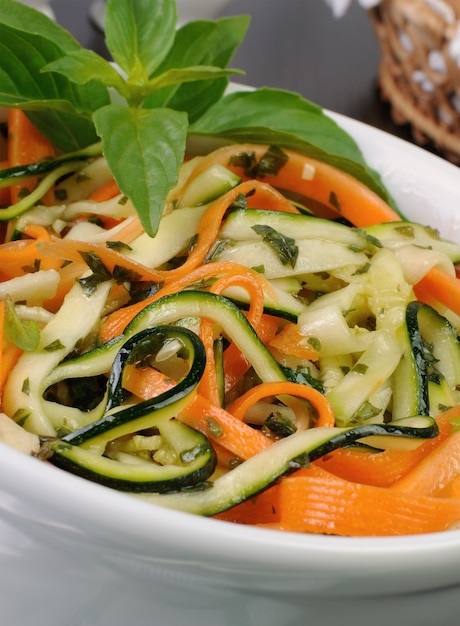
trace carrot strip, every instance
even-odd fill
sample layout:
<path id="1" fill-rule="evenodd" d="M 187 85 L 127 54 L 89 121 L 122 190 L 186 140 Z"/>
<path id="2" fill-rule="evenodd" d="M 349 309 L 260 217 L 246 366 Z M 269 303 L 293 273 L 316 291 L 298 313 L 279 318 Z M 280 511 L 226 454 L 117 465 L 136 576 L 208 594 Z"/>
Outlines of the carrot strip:
<path id="1" fill-rule="evenodd" d="M 430 299 L 439 301 L 458 315 L 460 315 L 460 278 L 450 275 L 435 266 L 424 276 L 414 288 L 416 295 L 420 289 L 423 294 L 429 294 Z M 422 300 L 425 298 L 422 294 Z"/>
<path id="2" fill-rule="evenodd" d="M 32 123 L 21 109 L 10 109 L 8 117 L 8 162 L 10 167 L 35 163 L 48 158 L 54 158 L 56 154 L 55 150 L 51 142 L 46 138 L 42 134 Z M 19 185 L 12 185 L 10 188 L 10 199 L 12 204 L 18 202 L 26 189 L 28 193 L 38 185 L 38 178 L 34 178 L 23 182 Z M 54 191 L 52 188 L 43 198 L 44 204 L 52 204 L 54 200 Z"/>
<path id="3" fill-rule="evenodd" d="M 51 241 L 51 236 L 47 229 L 41 225 L 31 224 L 27 224 L 24 229 L 24 234 L 29 237 L 38 241 Z"/>
<path id="4" fill-rule="evenodd" d="M 136 275 L 138 280 L 145 280 L 157 282 L 162 282 L 164 272 L 154 270 L 149 268 L 142 264 L 135 261 L 104 244 L 97 244 L 67 239 L 65 240 L 57 240 L 47 243 L 40 243 L 38 248 L 43 256 L 55 257 L 62 260 L 73 261 L 80 263 L 85 261 L 80 253 L 92 253 L 99 258 L 112 273 L 115 267 L 122 267 Z"/>
<path id="5" fill-rule="evenodd" d="M 24 239 L 5 243 L 0 246 L 0 263 L 1 273 L 3 280 L 23 275 L 39 264 L 42 269 L 48 269 L 61 265 L 54 259 L 47 259 L 47 256 L 39 249 L 37 241 Z"/>
<path id="6" fill-rule="evenodd" d="M 332 408 L 325 396 L 312 387 L 287 381 L 273 382 L 262 383 L 254 387 L 241 396 L 229 407 L 229 411 L 238 419 L 242 420 L 246 412 L 259 400 L 265 397 L 275 395 L 292 395 L 307 400 L 314 408 L 318 414 L 318 418 L 316 422 L 316 426 L 326 426 L 331 427 L 335 425 L 335 420 Z"/>
<path id="7" fill-rule="evenodd" d="M 205 398 L 197 394 L 190 404 L 179 413 L 178 419 L 201 432 L 217 443 L 230 451 L 240 459 L 247 459 L 257 454 L 271 445 L 272 441 L 260 431 L 253 428 L 243 422 L 224 409 L 211 403 Z"/>
<path id="8" fill-rule="evenodd" d="M 176 293 L 194 284 L 198 284 L 221 275 L 231 275 L 236 274 L 246 276 L 254 281 L 258 282 L 269 296 L 273 297 L 274 293 L 271 285 L 262 275 L 255 271 L 242 265 L 230 262 L 217 262 L 203 265 L 176 280 L 169 282 L 154 295 L 142 301 L 119 310 L 108 316 L 101 329 L 100 335 L 103 342 L 105 342 L 121 333 L 129 322 L 146 306 L 165 295 Z"/>
<path id="9" fill-rule="evenodd" d="M 248 196 L 250 202 L 271 210 L 277 210 L 285 212 L 298 213 L 297 209 L 281 194 L 268 184 L 254 180 L 249 180 L 238 185 L 212 202 L 201 218 L 198 228 L 198 240 L 185 262 L 178 268 L 168 271 L 165 280 L 173 280 L 183 276 L 205 262 L 206 256 L 217 237 L 223 219 L 228 208 L 241 196 Z"/>
<path id="10" fill-rule="evenodd" d="M 235 283 L 243 287 L 247 290 L 250 297 L 250 308 L 247 317 L 254 327 L 258 325 L 263 314 L 265 297 L 263 289 L 260 282 L 256 281 L 253 276 L 248 277 L 247 275 L 231 274 L 218 279 L 210 289 L 212 293 L 220 294 L 228 287 Z M 201 320 L 200 335 L 205 347 L 207 360 L 205 370 L 200 385 L 200 392 L 215 404 L 220 405 L 220 397 L 216 371 L 216 367 L 214 353 L 214 346 L 213 323 L 207 320 Z"/>
<path id="11" fill-rule="evenodd" d="M 8 376 L 14 366 L 17 362 L 22 352 L 15 344 L 8 339 L 5 329 L 6 304 L 5 300 L 0 300 L 0 403 L 2 396 L 4 387 Z"/>
<path id="12" fill-rule="evenodd" d="M 327 534 L 347 536 L 386 536 L 405 535 L 444 531 L 460 521 L 460 498 L 438 498 L 405 494 L 396 490 L 355 483 L 338 478 L 313 464 L 299 475 L 286 478 L 280 483 L 279 505 L 280 509 L 280 521 L 277 528 L 288 531 Z"/>
<path id="13" fill-rule="evenodd" d="M 393 489 L 409 494 L 416 495 L 436 496 L 444 489 L 447 484 L 460 475 L 460 432 L 457 432 L 447 437 L 443 442 L 427 455 L 407 474 L 392 485 Z"/>
<path id="14" fill-rule="evenodd" d="M 206 356 L 206 363 L 203 374 L 198 388 L 200 394 L 215 405 L 220 406 L 221 403 L 216 371 L 216 365 L 214 349 L 214 325 L 212 320 L 202 319 L 200 323 L 200 330 L 199 334 L 205 350 Z"/>
<path id="15" fill-rule="evenodd" d="M 18 361 L 23 351 L 19 348 L 12 342 L 8 341 L 9 342 L 4 342 L 1 359 L 0 374 L 0 399 L 1 399 L 4 387 L 5 387 L 6 381 L 11 371 Z"/>
<path id="16" fill-rule="evenodd" d="M 86 269 L 85 265 L 81 263 L 72 263 L 59 269 L 60 278 L 57 290 L 54 297 L 44 302 L 44 307 L 51 312 L 57 312 L 67 294 L 75 283 L 76 280 L 81 277 Z"/>
<path id="17" fill-rule="evenodd" d="M 279 504 L 280 490 L 279 484 L 275 484 L 259 494 L 225 511 L 214 516 L 217 519 L 234 523 L 251 525 L 264 524 L 274 524 L 280 522 L 280 508 Z"/>
<path id="18" fill-rule="evenodd" d="M 372 452 L 358 448 L 345 448 L 336 450 L 316 461 L 315 464 L 325 469 L 329 472 L 346 480 L 381 487 L 389 487 L 408 473 L 435 447 L 441 442 L 437 439 L 433 439 L 425 442 L 413 450 L 394 450 L 390 449 L 377 452 Z"/>
<path id="19" fill-rule="evenodd" d="M 319 358 L 319 351 L 309 344 L 306 337 L 301 334 L 296 324 L 291 323 L 287 323 L 278 334 L 269 341 L 269 346 L 276 349 L 281 353 L 293 355 L 303 359 L 315 361 Z"/>
<path id="20" fill-rule="evenodd" d="M 94 201 L 101 202 L 111 199 L 121 193 L 117 183 L 113 178 L 106 183 L 94 191 L 89 197 L 89 199 Z"/>
<path id="21" fill-rule="evenodd" d="M 152 367 L 146 366 L 140 367 L 132 365 L 128 365 L 123 372 L 123 386 L 132 393 L 143 400 L 148 400 L 174 387 L 175 381 L 161 372 Z"/>
<path id="22" fill-rule="evenodd" d="M 273 442 L 260 431 L 254 429 L 237 419 L 226 410 L 214 404 L 197 393 L 191 403 L 176 416 L 179 420 L 200 431 L 210 439 L 228 450 L 239 459 L 246 459 L 266 449 Z M 170 388 L 176 383 L 168 376 L 152 368 L 143 368 L 133 371 L 127 368 L 123 381 L 123 386 L 140 398 L 146 400 Z"/>
<path id="23" fill-rule="evenodd" d="M 363 227 L 378 223 L 401 220 L 400 216 L 382 199 L 362 183 L 348 174 L 332 166 L 303 154 L 291 150 L 283 149 L 288 157 L 286 164 L 282 166 L 276 174 L 270 176 L 270 184 L 280 189 L 293 191 L 319 202 L 348 220 L 358 227 Z M 225 146 L 204 157 L 197 165 L 189 179 L 189 182 L 212 164 L 218 162 L 245 178 L 245 174 L 241 167 L 232 164 L 232 158 L 246 152 L 253 153 L 257 161 L 266 153 L 268 146 L 252 144 L 242 144 Z"/>
<path id="24" fill-rule="evenodd" d="M 417 468 L 419 463 L 425 458 L 447 438 L 452 429 L 451 419 L 460 416 L 460 406 L 437 415 L 436 419 L 440 434 L 435 438 L 426 440 L 415 448 L 408 450 L 401 450 L 389 449 L 377 452 L 372 452 L 354 447 L 338 449 L 317 460 L 315 464 L 335 475 L 347 480 L 382 487 L 390 487 L 404 477 Z"/>

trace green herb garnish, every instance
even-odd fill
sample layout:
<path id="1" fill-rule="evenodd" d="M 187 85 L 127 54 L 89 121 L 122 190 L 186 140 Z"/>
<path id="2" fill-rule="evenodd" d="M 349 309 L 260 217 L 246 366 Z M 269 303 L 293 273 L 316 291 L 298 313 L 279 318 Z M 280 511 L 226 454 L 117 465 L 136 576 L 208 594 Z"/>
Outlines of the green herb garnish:
<path id="1" fill-rule="evenodd" d="M 187 138 L 192 135 L 216 136 L 229 141 L 251 141 L 295 149 L 321 159 L 350 173 L 391 203 L 378 174 L 368 167 L 355 141 L 317 106 L 292 93 L 272 88 L 225 94 L 230 76 L 241 72 L 227 67 L 249 28 L 249 18 L 245 16 L 224 18 L 214 22 L 199 20 L 177 29 L 177 12 L 175 0 L 134 1 L 130 0 L 107 0 L 105 20 L 106 47 L 119 69 L 93 51 L 85 49 L 65 30 L 41 13 L 14 0 L 0 0 L 0 106 L 22 108 L 41 132 L 64 153 L 73 152 L 102 144 L 102 150 L 121 192 L 132 201 L 146 233 L 152 236 L 156 234 L 167 196 L 176 183 L 185 152 Z M 0 214 L 0 220 L 18 214 L 9 207 Z"/>
<path id="2" fill-rule="evenodd" d="M 251 227 L 277 254 L 282 264 L 286 265 L 290 264 L 292 268 L 294 268 L 298 257 L 299 250 L 293 238 L 286 236 L 267 225 L 255 225 Z"/>
<path id="3" fill-rule="evenodd" d="M 5 330 L 8 337 L 17 347 L 26 352 L 32 352 L 38 347 L 40 340 L 40 329 L 36 322 L 29 320 L 21 320 L 17 314 L 14 303 L 10 297 L 6 297 L 5 324 Z"/>

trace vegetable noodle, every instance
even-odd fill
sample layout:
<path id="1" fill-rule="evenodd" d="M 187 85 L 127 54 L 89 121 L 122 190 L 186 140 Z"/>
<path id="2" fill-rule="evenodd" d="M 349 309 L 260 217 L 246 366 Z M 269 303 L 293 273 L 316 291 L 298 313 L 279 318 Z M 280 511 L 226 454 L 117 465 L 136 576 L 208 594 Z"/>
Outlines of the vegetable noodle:
<path id="1" fill-rule="evenodd" d="M 7 443 L 60 469 L 155 504 L 225 521 L 285 531 L 353 536 L 400 535 L 449 530 L 460 523 L 460 283 L 455 265 L 460 263 L 460 244 L 443 239 L 434 227 L 407 221 L 373 191 L 347 173 L 298 152 L 271 145 L 230 144 L 203 155 L 190 152 L 180 171 L 178 183 L 169 193 L 155 238 L 145 232 L 129 198 L 120 192 L 98 144 L 69 157 L 59 155 L 22 112 L 12 108 L 8 123 L 22 131 L 10 140 L 0 173 L 0 216 L 4 227 L 0 249 L 1 405 L 0 436 Z M 27 151 L 18 150 L 18 136 L 26 138 Z"/>

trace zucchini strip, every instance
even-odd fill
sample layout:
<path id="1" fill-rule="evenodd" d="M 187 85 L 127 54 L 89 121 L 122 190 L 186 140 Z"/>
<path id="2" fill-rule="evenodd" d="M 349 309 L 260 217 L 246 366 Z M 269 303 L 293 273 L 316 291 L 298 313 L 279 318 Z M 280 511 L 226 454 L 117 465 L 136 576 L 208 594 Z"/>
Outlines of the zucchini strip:
<path id="1" fill-rule="evenodd" d="M 64 164 L 74 161 L 79 161 L 102 155 L 102 144 L 99 142 L 84 149 L 63 155 L 54 159 L 47 159 L 34 163 L 6 168 L 0 171 L 0 189 L 22 182 L 27 179 L 45 175 L 57 169 Z"/>
<path id="2" fill-rule="evenodd" d="M 281 477 L 303 467 L 308 467 L 309 463 L 334 450 L 351 444 L 363 438 L 383 435 L 401 437 L 432 438 L 438 435 L 437 423 L 427 416 L 384 424 L 371 424 L 350 428 L 315 428 L 299 432 L 278 441 L 264 451 L 249 459 L 226 474 L 216 479 L 208 490 L 192 491 L 156 496 L 144 493 L 141 497 L 151 503 L 166 507 L 200 515 L 210 516 L 224 511 L 255 495 L 270 486 Z"/>
<path id="3" fill-rule="evenodd" d="M 203 317 L 211 320 L 220 325 L 223 331 L 245 356 L 252 365 L 260 379 L 264 382 L 278 381 L 287 379 L 283 370 L 260 339 L 242 312 L 226 297 L 207 292 L 189 290 L 165 296 L 143 308 L 128 325 L 123 334 L 95 349 L 78 357 L 60 364 L 46 379 L 48 385 L 70 378 L 93 376 L 110 371 L 116 353 L 131 336 L 146 328 L 159 325 L 180 324 L 180 320 Z"/>
<path id="4" fill-rule="evenodd" d="M 198 336 L 185 328 L 157 327 L 145 329 L 128 340 L 118 353 L 109 380 L 108 411 L 100 420 L 62 438 L 44 441 L 41 454 L 50 460 L 56 466 L 91 480 L 122 491 L 163 493 L 200 484 L 211 476 L 215 468 L 216 458 L 212 447 L 205 436 L 173 418 L 189 403 L 203 374 L 206 358 L 204 348 Z M 191 360 L 189 372 L 175 387 L 150 400 L 116 410 L 122 402 L 122 379 L 125 366 L 143 359 L 172 339 L 178 340 Z M 152 459 L 123 454 L 121 460 L 106 455 L 107 445 L 117 439 L 124 438 L 151 429 L 159 433 L 162 443 L 158 450 L 150 452 Z"/>

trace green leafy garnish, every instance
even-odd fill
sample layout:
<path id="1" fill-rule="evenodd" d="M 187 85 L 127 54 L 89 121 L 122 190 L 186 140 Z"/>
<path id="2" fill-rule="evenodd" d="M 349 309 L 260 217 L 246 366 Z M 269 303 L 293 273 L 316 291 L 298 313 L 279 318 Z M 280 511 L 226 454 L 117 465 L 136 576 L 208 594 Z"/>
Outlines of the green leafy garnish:
<path id="1" fill-rule="evenodd" d="M 289 265 L 294 269 L 298 256 L 299 250 L 293 238 L 286 236 L 267 225 L 255 225 L 251 227 L 277 254 L 280 260 L 283 265 Z"/>
<path id="2" fill-rule="evenodd" d="M 5 330 L 9 338 L 17 347 L 26 352 L 32 352 L 38 347 L 40 340 L 40 331 L 39 326 L 36 322 L 29 320 L 21 320 L 17 314 L 14 303 L 8 296 L 6 299 L 5 322 Z"/>
<path id="3" fill-rule="evenodd" d="M 177 182 L 188 139 L 197 135 L 216 136 L 229 141 L 251 141 L 295 149 L 319 158 L 349 172 L 391 203 L 378 175 L 368 167 L 355 141 L 316 106 L 297 95 L 282 90 L 268 89 L 225 94 L 231 75 L 241 72 L 227 67 L 248 30 L 249 18 L 245 16 L 223 18 L 214 22 L 202 20 L 189 23 L 178 29 L 176 0 L 108 0 L 106 4 L 105 38 L 108 51 L 117 67 L 93 51 L 84 49 L 69 33 L 39 12 L 13 0 L 0 0 L 0 106 L 22 108 L 38 128 L 64 153 L 77 151 L 100 142 L 112 173 L 122 193 L 131 200 L 147 233 L 152 236 L 156 234 L 167 196 Z M 0 219 L 8 219 L 11 207 L 0 215 Z"/>

